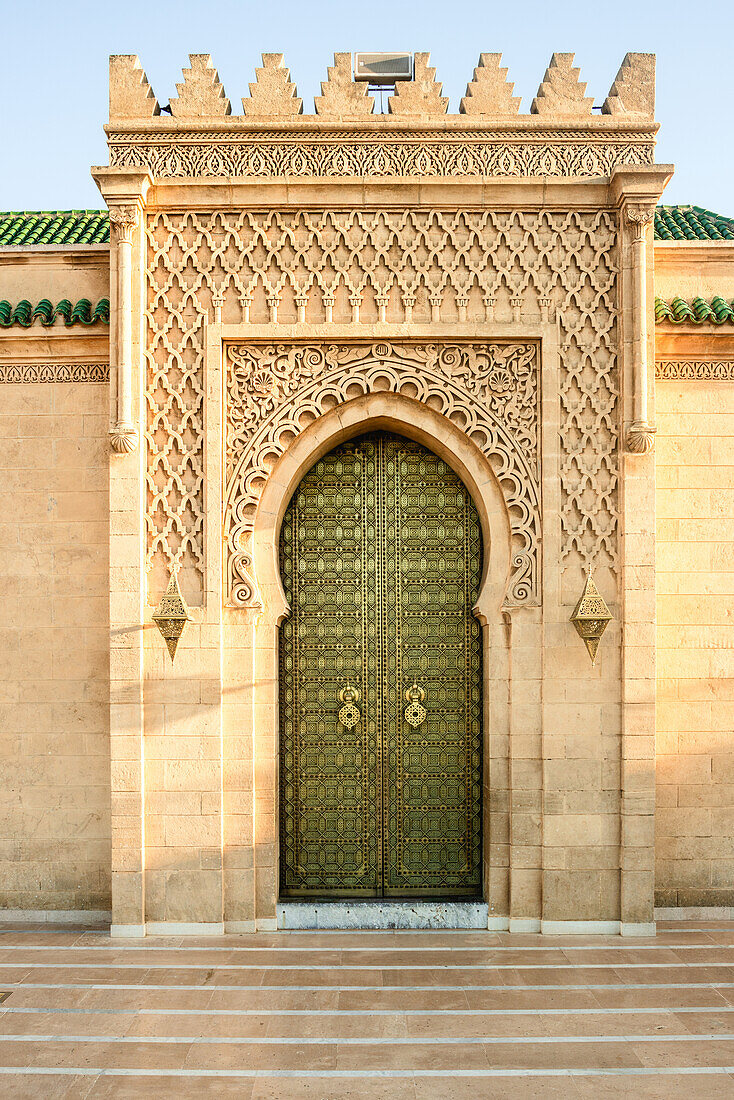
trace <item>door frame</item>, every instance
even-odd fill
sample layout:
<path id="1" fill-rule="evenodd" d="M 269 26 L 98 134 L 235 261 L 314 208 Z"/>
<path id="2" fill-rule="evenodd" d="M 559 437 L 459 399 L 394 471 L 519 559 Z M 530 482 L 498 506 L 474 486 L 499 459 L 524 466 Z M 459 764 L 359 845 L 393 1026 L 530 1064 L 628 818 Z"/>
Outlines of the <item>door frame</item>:
<path id="1" fill-rule="evenodd" d="M 296 436 L 274 465 L 263 488 L 254 522 L 252 565 L 263 607 L 251 616 L 252 706 L 254 792 L 253 797 L 254 877 L 257 927 L 268 927 L 270 906 L 279 889 L 279 721 L 278 662 L 279 627 L 289 610 L 281 582 L 279 566 L 280 527 L 288 504 L 300 481 L 314 463 L 340 443 L 367 432 L 385 430 L 413 439 L 445 461 L 463 481 L 477 508 L 482 531 L 484 558 L 480 590 L 474 610 L 482 628 L 483 662 L 483 877 L 485 899 L 491 902 L 492 882 L 489 854 L 491 769 L 494 765 L 506 770 L 509 711 L 506 698 L 510 669 L 506 611 L 503 607 L 512 565 L 510 519 L 502 490 L 489 462 L 476 444 L 454 423 L 427 404 L 394 392 L 371 392 L 328 410 Z M 518 619 L 517 628 L 533 628 L 538 609 L 530 608 Z M 265 844 L 263 867 L 258 869 L 258 844 Z M 516 628 L 517 642 L 524 643 Z M 501 787 L 508 782 L 500 776 Z"/>

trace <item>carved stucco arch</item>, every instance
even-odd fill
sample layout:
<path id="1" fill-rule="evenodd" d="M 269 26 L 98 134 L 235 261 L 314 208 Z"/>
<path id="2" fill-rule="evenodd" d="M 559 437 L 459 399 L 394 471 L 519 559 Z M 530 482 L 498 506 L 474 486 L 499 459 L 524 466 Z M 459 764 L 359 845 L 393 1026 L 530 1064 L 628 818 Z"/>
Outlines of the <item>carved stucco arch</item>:
<path id="1" fill-rule="evenodd" d="M 485 457 L 463 433 L 429 406 L 418 405 L 414 400 L 390 393 L 372 393 L 331 410 L 304 430 L 274 468 L 260 498 L 252 540 L 252 568 L 271 619 L 278 626 L 289 610 L 281 582 L 279 562 L 279 535 L 283 516 L 295 490 L 308 470 L 322 457 L 341 443 L 369 431 L 390 431 L 410 438 L 426 447 L 445 461 L 461 478 L 471 495 L 480 519 L 484 552 L 483 572 L 475 610 L 481 622 L 486 623 L 501 607 L 505 596 L 510 568 L 510 518 L 498 483 Z"/>
<path id="2" fill-rule="evenodd" d="M 466 482 L 479 508 L 487 548 L 496 545 L 497 531 L 491 532 L 490 511 L 507 532 L 504 567 L 492 555 L 494 574 L 504 577 L 504 603 L 531 605 L 538 603 L 540 530 L 537 383 L 537 347 L 533 344 L 397 345 L 381 342 L 371 345 L 294 345 L 240 346 L 228 348 L 227 473 L 224 513 L 225 564 L 230 606 L 262 607 L 260 567 L 273 574 L 255 545 L 256 522 L 260 526 L 263 493 L 273 478 L 281 488 L 285 470 L 291 493 L 297 484 L 292 468 L 301 435 L 308 429 L 309 441 L 301 473 L 340 440 L 376 426 L 376 418 L 421 442 L 444 458 Z M 267 516 L 278 524 L 290 496 L 284 496 L 280 516 Z M 323 450 L 317 446 L 325 432 Z"/>

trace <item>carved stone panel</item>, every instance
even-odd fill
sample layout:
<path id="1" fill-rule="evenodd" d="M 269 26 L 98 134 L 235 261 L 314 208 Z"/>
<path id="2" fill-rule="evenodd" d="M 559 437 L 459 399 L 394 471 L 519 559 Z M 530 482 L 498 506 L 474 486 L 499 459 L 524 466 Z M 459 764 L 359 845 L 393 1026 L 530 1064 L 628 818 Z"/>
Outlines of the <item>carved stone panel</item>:
<path id="1" fill-rule="evenodd" d="M 147 216 L 148 563 L 151 573 L 150 600 L 155 603 L 164 589 L 171 566 L 178 565 L 189 604 L 201 603 L 203 588 L 203 334 L 205 318 L 246 326 L 248 322 L 271 325 L 274 339 L 282 321 L 288 323 L 289 338 L 298 343 L 299 323 L 346 325 L 363 345 L 372 323 L 445 325 L 448 340 L 455 322 L 502 324 L 556 322 L 560 346 L 561 515 L 563 565 L 615 566 L 616 556 L 618 415 L 617 340 L 617 219 L 613 211 L 525 211 L 378 209 L 373 210 L 161 212 Z M 468 374 L 463 386 L 481 385 Z"/>
<path id="2" fill-rule="evenodd" d="M 655 146 L 652 133 L 591 134 L 587 131 L 559 136 L 558 131 L 535 131 L 525 136 L 513 130 L 460 135 L 410 133 L 393 135 L 371 134 L 356 140 L 353 131 L 330 132 L 326 138 L 311 134 L 296 137 L 276 131 L 237 135 L 207 131 L 146 132 L 114 131 L 109 134 L 110 166 L 147 169 L 157 178 L 197 177 L 201 178 L 294 176 L 333 177 L 458 176 L 462 177 L 507 176 L 598 177 L 610 175 L 615 166 L 652 164 Z"/>
<path id="3" fill-rule="evenodd" d="M 272 465 L 304 427 L 336 404 L 369 392 L 394 392 L 431 405 L 463 430 L 487 456 L 505 496 L 511 523 L 513 552 L 507 598 L 511 604 L 537 603 L 539 590 L 539 545 L 538 356 L 535 343 L 477 344 L 387 343 L 369 344 L 235 345 L 227 350 L 227 479 L 225 517 L 228 593 L 234 606 L 255 606 L 259 599 L 250 568 L 250 543 L 258 501 Z"/>

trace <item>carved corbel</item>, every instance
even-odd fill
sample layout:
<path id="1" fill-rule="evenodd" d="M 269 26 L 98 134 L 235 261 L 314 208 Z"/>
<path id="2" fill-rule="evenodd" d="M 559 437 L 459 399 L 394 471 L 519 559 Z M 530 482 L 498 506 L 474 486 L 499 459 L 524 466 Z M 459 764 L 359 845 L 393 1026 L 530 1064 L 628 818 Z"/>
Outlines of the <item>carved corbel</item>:
<path id="1" fill-rule="evenodd" d="M 634 421 L 627 427 L 626 438 L 627 449 L 630 453 L 637 454 L 643 454 L 650 453 L 654 448 L 655 436 L 657 428 L 644 421 Z"/>
<path id="2" fill-rule="evenodd" d="M 117 252 L 116 362 L 117 368 L 116 421 L 109 434 L 111 447 L 118 454 L 130 453 L 136 449 L 138 442 L 138 432 L 133 422 L 132 379 L 132 238 L 139 221 L 139 207 L 134 204 L 110 205 L 110 224 L 115 236 Z"/>
<path id="3" fill-rule="evenodd" d="M 634 387 L 634 419 L 627 429 L 625 439 L 627 452 L 635 454 L 645 454 L 653 451 L 656 428 L 648 422 L 648 360 L 647 299 L 646 276 L 647 267 L 646 246 L 646 229 L 654 217 L 654 205 L 647 203 L 628 203 L 625 207 L 625 219 L 632 232 L 633 262 L 633 319 L 632 348 Z"/>

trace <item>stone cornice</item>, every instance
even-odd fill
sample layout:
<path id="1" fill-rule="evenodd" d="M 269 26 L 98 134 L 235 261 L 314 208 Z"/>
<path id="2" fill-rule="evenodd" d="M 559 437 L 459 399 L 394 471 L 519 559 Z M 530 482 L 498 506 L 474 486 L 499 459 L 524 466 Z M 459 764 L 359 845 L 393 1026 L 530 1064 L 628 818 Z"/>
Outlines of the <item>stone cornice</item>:
<path id="1" fill-rule="evenodd" d="M 135 120 L 107 127 L 111 169 L 148 172 L 155 178 L 382 177 L 609 177 L 618 166 L 634 168 L 653 164 L 656 125 L 604 117 L 553 122 L 532 115 L 488 125 L 488 120 L 455 116 L 429 120 L 382 117 L 345 123 L 341 119 L 330 123 L 315 116 L 300 116 L 293 121 L 269 118 L 257 121 L 229 116 L 197 125 L 185 120 L 155 118 L 149 122 Z"/>
<path id="2" fill-rule="evenodd" d="M 589 118 L 555 119 L 534 115 L 496 120 L 459 114 L 427 119 L 375 114 L 366 119 L 330 119 L 314 115 L 302 115 L 289 118 L 274 116 L 255 118 L 234 115 L 208 120 L 180 119 L 160 115 L 148 121 L 144 119 L 118 120 L 103 127 L 109 140 L 137 135 L 147 139 L 152 136 L 181 137 L 197 136 L 203 138 L 215 135 L 242 135 L 261 140 L 274 137 L 346 139 L 382 140 L 386 137 L 406 138 L 430 135 L 448 139 L 466 136 L 498 140 L 524 135 L 531 139 L 564 141 L 594 137 L 604 140 L 617 135 L 625 139 L 635 136 L 644 141 L 653 141 L 660 125 L 649 120 L 627 119 L 596 115 Z"/>

